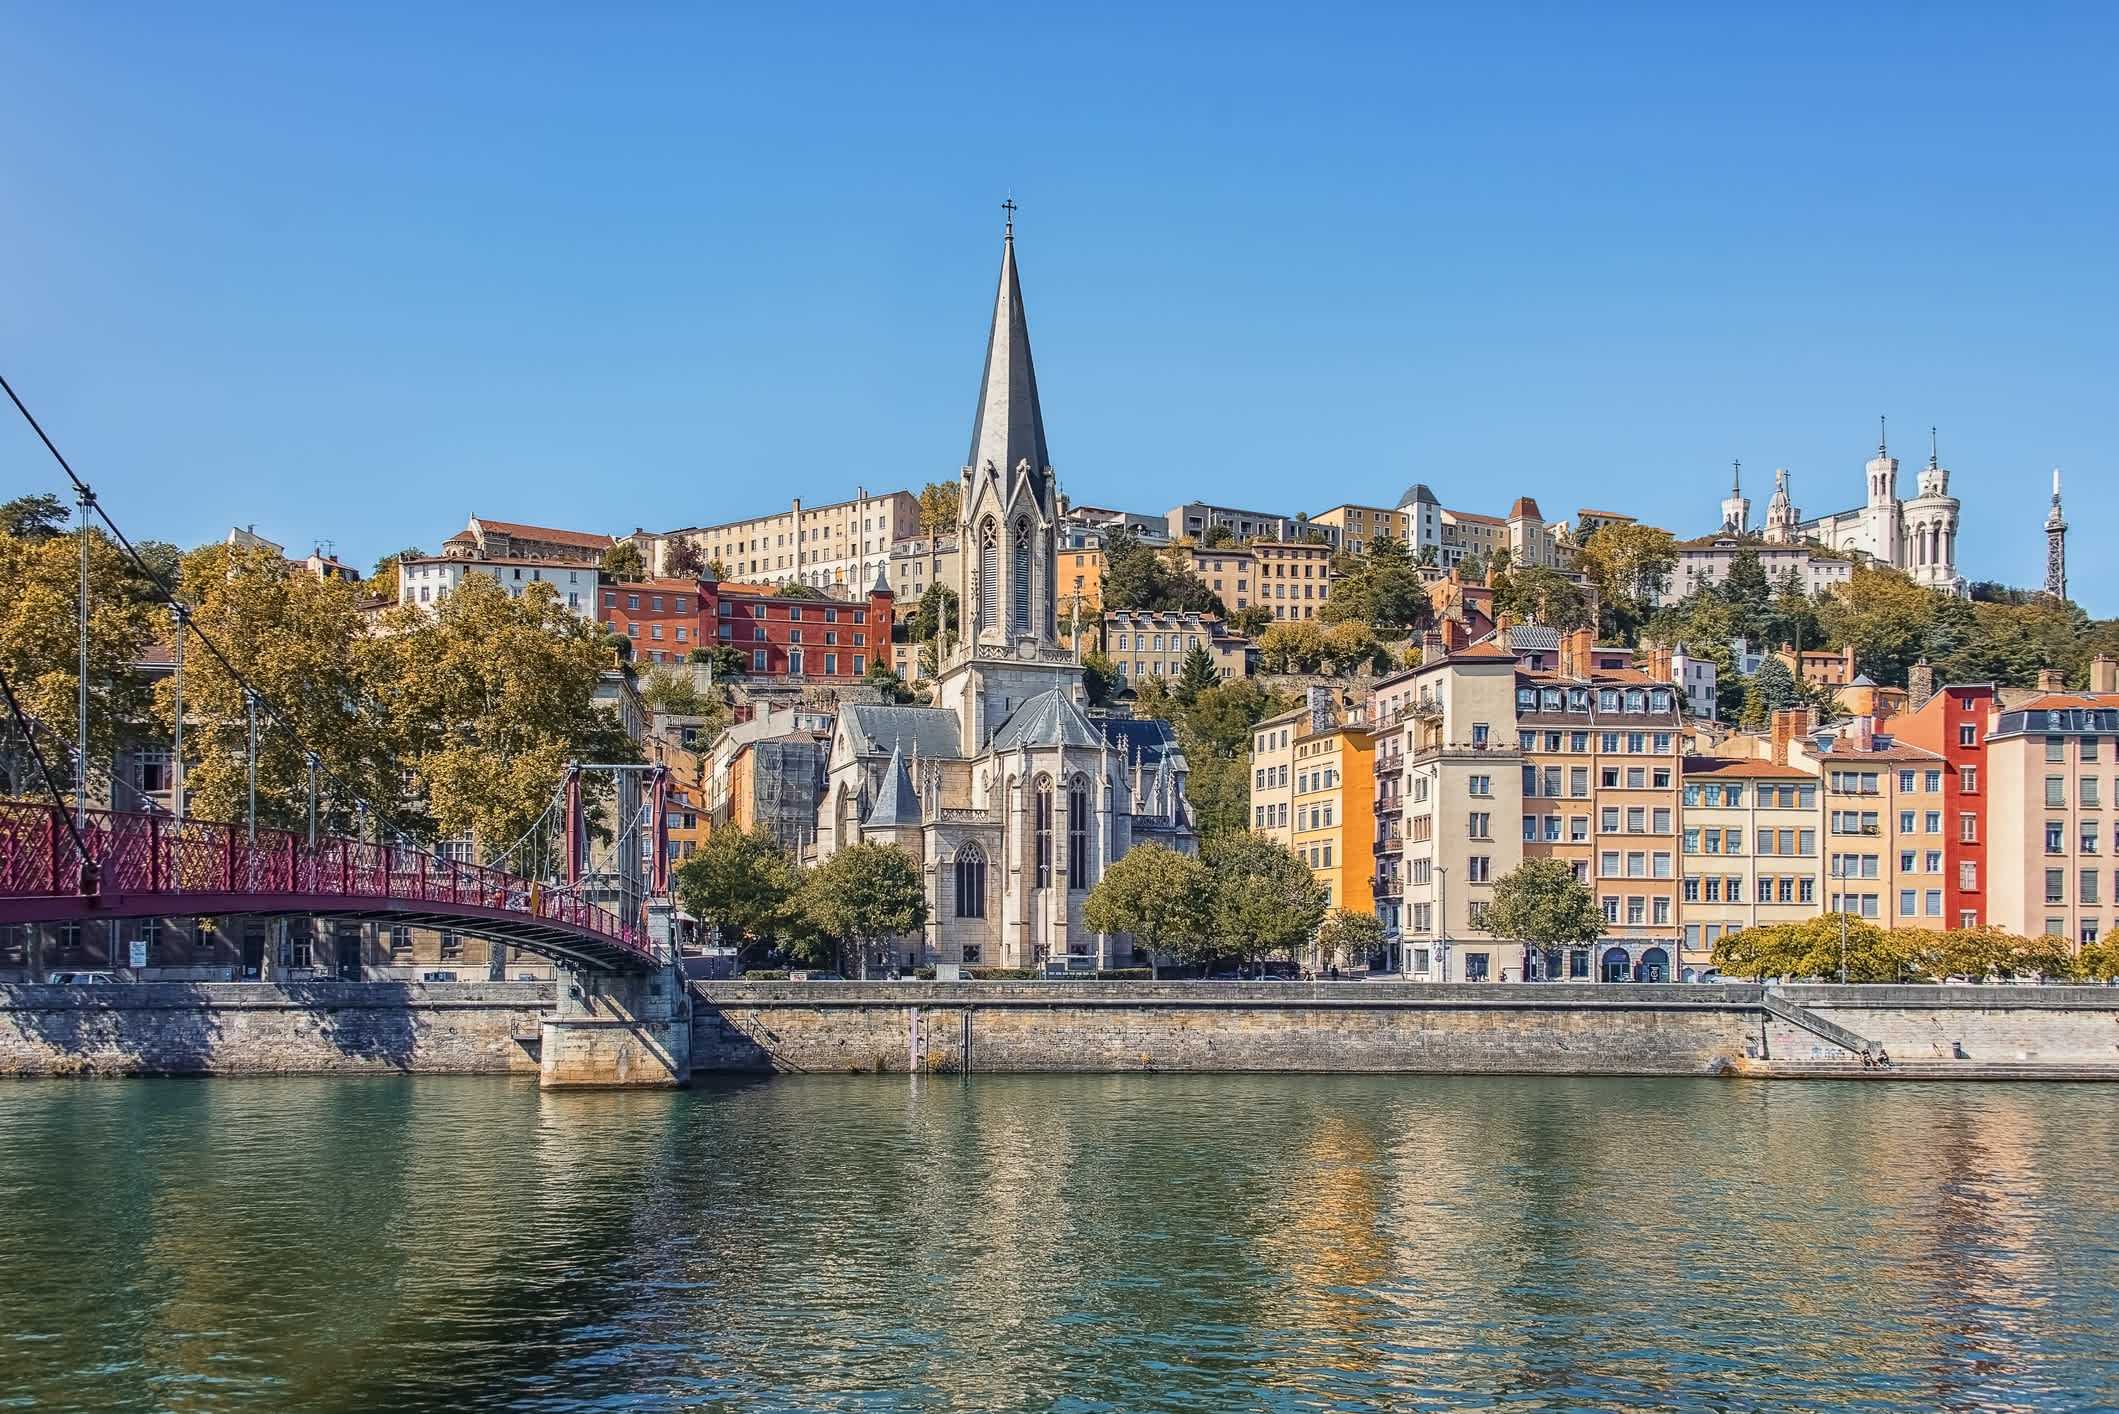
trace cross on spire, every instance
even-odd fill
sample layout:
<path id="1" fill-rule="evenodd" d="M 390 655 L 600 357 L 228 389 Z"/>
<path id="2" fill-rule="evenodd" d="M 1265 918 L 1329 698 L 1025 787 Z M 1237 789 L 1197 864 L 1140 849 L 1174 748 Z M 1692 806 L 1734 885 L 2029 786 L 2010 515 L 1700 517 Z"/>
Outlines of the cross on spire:
<path id="1" fill-rule="evenodd" d="M 1879 458 L 1887 456 L 1886 417 L 1880 414 L 1879 419 Z"/>
<path id="2" fill-rule="evenodd" d="M 1741 463 L 1739 459 L 1733 461 L 1733 484 L 1732 489 L 1733 493 L 1740 494 L 1741 485 L 1740 476 Z"/>
<path id="3" fill-rule="evenodd" d="M 1002 204 L 1002 208 L 1006 214 L 1005 219 L 1006 223 L 1005 238 L 1012 240 L 1012 232 L 1013 216 L 1019 208 L 1010 195 Z"/>

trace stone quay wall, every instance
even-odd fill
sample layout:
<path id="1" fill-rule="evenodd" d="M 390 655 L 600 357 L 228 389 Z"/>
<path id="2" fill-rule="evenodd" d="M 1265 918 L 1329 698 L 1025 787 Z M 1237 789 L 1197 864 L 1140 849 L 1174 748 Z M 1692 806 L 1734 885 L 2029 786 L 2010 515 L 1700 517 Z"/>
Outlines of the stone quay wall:
<path id="1" fill-rule="evenodd" d="M 1765 1009 L 1758 985 L 1661 985 L 1131 982 L 817 983 L 693 982 L 690 1061 L 693 1071 L 876 1072 L 1362 1072 L 1680 1075 L 1771 1073 L 1776 1065 L 1859 1068 L 1853 1054 Z M 0 985 L 0 1076 L 385 1073 L 538 1074 L 542 1024 L 556 1014 L 552 983 L 159 983 L 98 987 Z M 1772 989 L 1775 998 L 1886 1047 L 1923 1077 L 2069 1070 L 2119 1078 L 2119 988 L 1799 986 Z"/>
<path id="2" fill-rule="evenodd" d="M 2119 987 L 2075 986 L 1910 986 L 1798 984 L 1775 989 L 1776 995 L 1885 1046 L 1894 1061 L 1968 1061 L 1986 1064 L 2034 1064 L 2119 1067 Z M 1781 1038 L 1782 1022 L 1773 1022 L 1768 1042 L 1773 1059 L 1811 1059 L 1814 1048 L 1824 1058 L 1824 1044 L 1808 1034 Z"/>
<path id="3" fill-rule="evenodd" d="M 537 1074 L 539 1026 L 555 1000 L 551 983 L 156 983 L 92 987 L 39 985 L 0 986 L 0 1076 L 125 1075 L 245 1075 L 354 1073 Z"/>
<path id="4" fill-rule="evenodd" d="M 1755 987 L 1546 985 L 1486 986 L 1356 983 L 1053 983 L 695 983 L 693 1070 L 1020 1072 L 1426 1072 L 1430 1073 L 1713 1074 L 1759 1053 L 1763 1020 Z"/>
<path id="5" fill-rule="evenodd" d="M 1757 984 L 1584 985 L 1104 983 L 704 983 L 694 984 L 693 1069 L 713 1070 L 1011 1072 L 1222 1071 L 1695 1075 L 1770 1072 L 1760 1061 L 1860 1065 L 1856 1055 L 1766 1013 Z M 2119 1079 L 2119 989 L 2076 987 L 1795 987 L 1773 989 L 1777 996 L 1888 1048 L 1896 1059 L 1963 1061 L 1968 1078 L 1987 1066 L 2109 1067 Z"/>

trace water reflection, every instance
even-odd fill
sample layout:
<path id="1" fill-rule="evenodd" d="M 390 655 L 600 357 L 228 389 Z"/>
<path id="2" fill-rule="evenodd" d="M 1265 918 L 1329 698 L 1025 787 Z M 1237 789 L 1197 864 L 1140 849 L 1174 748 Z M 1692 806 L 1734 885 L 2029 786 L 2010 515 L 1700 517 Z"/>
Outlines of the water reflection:
<path id="1" fill-rule="evenodd" d="M 1598 1080 L 1138 1076 L 1065 1078 L 787 1078 L 709 1085 L 688 1094 L 541 1094 L 525 1082 L 436 1079 L 40 1083 L 0 1089 L 0 1394 L 31 1407 L 97 1409 L 1148 1409 L 2081 1409 L 2119 1385 L 2111 1282 L 2119 1209 L 2106 1177 L 2119 1153 L 2119 1120 L 2098 1088 L 1811 1085 Z"/>

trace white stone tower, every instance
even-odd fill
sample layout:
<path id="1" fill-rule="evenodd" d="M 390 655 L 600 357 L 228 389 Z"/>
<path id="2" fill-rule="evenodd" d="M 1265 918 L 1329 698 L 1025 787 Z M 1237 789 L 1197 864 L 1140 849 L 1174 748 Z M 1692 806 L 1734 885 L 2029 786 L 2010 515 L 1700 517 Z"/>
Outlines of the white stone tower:
<path id="1" fill-rule="evenodd" d="M 1791 544 L 1797 540 L 1800 517 L 1799 509 L 1793 504 L 1789 489 L 1789 473 L 1784 469 L 1777 469 L 1775 473 L 1776 486 L 1765 513 L 1763 538 L 1770 543 Z"/>
<path id="2" fill-rule="evenodd" d="M 1917 497 L 1903 506 L 1904 552 L 1900 562 L 1915 582 L 1954 594 L 1962 594 L 1965 588 L 1954 567 L 1959 521 L 1959 502 L 1949 494 L 1949 471 L 1939 465 L 1939 452 L 1931 427 L 1931 459 L 1919 476 Z"/>
<path id="3" fill-rule="evenodd" d="M 1751 501 L 1742 494 L 1740 477 L 1741 463 L 1737 460 L 1733 465 L 1733 481 L 1731 495 L 1721 503 L 1724 515 L 1723 528 L 1725 532 L 1740 535 L 1748 533 Z"/>
<path id="4" fill-rule="evenodd" d="M 1902 506 L 1897 493 L 1898 459 L 1889 456 L 1880 418 L 1880 438 L 1878 456 L 1867 464 L 1868 493 L 1867 506 L 1870 540 L 1867 550 L 1877 562 L 1888 566 L 1903 565 L 1902 546 Z"/>

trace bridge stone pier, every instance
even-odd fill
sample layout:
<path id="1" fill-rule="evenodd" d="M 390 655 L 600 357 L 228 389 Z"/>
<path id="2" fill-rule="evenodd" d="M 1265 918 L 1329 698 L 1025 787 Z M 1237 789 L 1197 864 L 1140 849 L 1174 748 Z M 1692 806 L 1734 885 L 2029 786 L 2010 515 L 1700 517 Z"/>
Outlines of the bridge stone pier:
<path id="1" fill-rule="evenodd" d="M 691 1005 L 686 987 L 675 968 L 667 966 L 643 973 L 620 973 L 574 970 L 561 973 L 554 1011 L 541 1022 L 540 1088 L 667 1088 L 688 1085 L 691 1071 Z"/>

